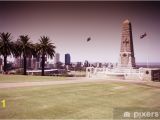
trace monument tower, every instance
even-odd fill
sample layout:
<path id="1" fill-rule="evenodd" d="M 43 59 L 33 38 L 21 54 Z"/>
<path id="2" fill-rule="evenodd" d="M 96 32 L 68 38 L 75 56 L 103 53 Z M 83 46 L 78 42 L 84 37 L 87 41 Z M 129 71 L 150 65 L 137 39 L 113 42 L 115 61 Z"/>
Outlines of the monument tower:
<path id="1" fill-rule="evenodd" d="M 135 61 L 134 53 L 133 42 L 132 33 L 132 29 L 131 22 L 129 20 L 125 20 L 122 25 L 122 29 L 121 44 L 120 52 L 119 65 L 118 63 L 119 67 L 124 68 L 134 68 L 136 66 Z"/>

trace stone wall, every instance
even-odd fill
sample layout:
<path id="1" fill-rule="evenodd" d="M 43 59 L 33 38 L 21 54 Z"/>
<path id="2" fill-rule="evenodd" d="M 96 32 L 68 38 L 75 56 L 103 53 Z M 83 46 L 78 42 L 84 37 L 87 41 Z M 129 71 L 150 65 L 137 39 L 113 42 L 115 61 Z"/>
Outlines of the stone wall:
<path id="1" fill-rule="evenodd" d="M 158 68 L 153 68 L 155 69 L 151 68 L 143 68 L 143 80 L 154 81 L 160 81 L 160 69 Z"/>
<path id="2" fill-rule="evenodd" d="M 134 68 L 127 69 L 123 69 L 115 68 L 111 69 L 107 68 L 101 68 L 87 67 L 86 70 L 86 77 L 91 78 L 95 78 L 112 79 L 120 79 L 133 80 L 137 80 L 154 81 L 160 81 L 160 69 L 158 68 L 146 68 L 132 69 Z"/>

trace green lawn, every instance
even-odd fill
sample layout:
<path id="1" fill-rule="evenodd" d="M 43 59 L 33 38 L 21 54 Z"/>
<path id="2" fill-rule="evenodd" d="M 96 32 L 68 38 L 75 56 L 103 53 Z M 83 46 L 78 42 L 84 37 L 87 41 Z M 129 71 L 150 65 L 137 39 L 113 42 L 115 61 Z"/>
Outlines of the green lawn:
<path id="1" fill-rule="evenodd" d="M 67 78 L 63 77 L 51 76 L 37 76 L 27 75 L 29 76 L 21 75 L 0 75 L 0 83 L 9 82 L 23 82 L 38 81 L 47 81 L 60 80 L 64 80 Z"/>
<path id="2" fill-rule="evenodd" d="M 45 119 L 43 118 L 50 119 L 90 119 L 101 119 L 112 118 L 113 112 L 112 114 L 113 108 L 120 107 L 160 107 L 160 89 L 135 84 L 131 83 L 105 82 L 99 83 L 89 83 L 58 85 L 46 86 L 32 87 L 5 89 L 0 89 L 0 100 L 5 99 L 6 101 L 6 107 L 5 109 L 0 106 L 0 118 L 3 119 L 7 118 L 8 119 L 12 118 L 17 119 Z"/>

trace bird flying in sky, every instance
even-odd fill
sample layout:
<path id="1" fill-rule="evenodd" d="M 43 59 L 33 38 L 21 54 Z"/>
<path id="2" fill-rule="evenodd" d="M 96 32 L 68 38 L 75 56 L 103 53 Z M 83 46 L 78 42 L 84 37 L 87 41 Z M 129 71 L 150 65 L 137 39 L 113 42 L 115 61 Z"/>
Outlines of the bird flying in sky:
<path id="1" fill-rule="evenodd" d="M 88 43 L 91 39 L 91 37 L 88 37 L 87 40 Z"/>
<path id="2" fill-rule="evenodd" d="M 140 39 L 142 39 L 147 36 L 146 32 L 140 36 Z"/>

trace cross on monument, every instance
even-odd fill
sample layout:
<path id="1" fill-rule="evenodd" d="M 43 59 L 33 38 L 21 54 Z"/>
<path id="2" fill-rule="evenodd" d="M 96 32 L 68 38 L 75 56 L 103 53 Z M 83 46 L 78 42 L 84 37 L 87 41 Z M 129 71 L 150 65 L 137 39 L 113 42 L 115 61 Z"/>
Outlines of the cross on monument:
<path id="1" fill-rule="evenodd" d="M 127 38 L 123 41 L 123 45 L 124 43 L 126 48 L 128 46 L 126 45 L 130 42 L 127 40 Z"/>

